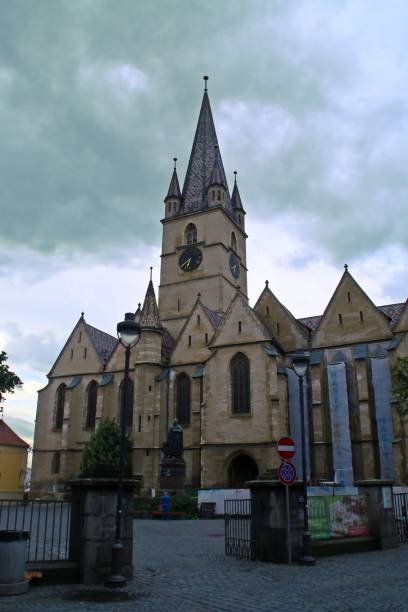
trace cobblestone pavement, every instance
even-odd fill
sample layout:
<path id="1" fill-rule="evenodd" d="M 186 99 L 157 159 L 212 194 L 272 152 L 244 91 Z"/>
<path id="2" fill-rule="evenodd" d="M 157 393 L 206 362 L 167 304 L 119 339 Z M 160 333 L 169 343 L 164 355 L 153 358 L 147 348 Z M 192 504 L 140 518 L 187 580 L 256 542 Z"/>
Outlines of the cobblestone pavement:
<path id="1" fill-rule="evenodd" d="M 32 588 L 28 595 L 0 598 L 0 610 L 5 612 L 29 610 L 42 611 L 101 610 L 169 612 L 202 612 L 206 611 L 257 612 L 280 610 L 287 612 L 309 611 L 358 612 L 408 611 L 408 545 L 401 545 L 399 549 L 333 557 L 320 559 L 315 567 L 308 567 L 266 564 L 224 557 L 223 521 L 155 521 L 137 520 L 135 524 L 134 554 L 135 564 L 135 577 L 129 586 L 128 593 L 113 593 L 118 600 L 105 601 L 110 592 L 101 588 L 94 588 L 77 585 L 41 586 Z"/>

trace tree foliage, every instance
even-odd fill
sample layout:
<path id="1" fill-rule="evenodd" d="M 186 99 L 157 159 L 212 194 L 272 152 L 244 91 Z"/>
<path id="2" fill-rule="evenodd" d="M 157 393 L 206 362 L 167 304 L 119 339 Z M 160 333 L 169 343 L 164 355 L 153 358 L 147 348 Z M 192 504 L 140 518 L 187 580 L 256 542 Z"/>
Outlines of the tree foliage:
<path id="1" fill-rule="evenodd" d="M 20 387 L 23 383 L 19 377 L 15 373 L 9 369 L 9 367 L 6 362 L 8 358 L 5 351 L 1 351 L 0 354 L 0 403 L 4 402 L 4 393 L 13 393 L 16 388 Z"/>
<path id="2" fill-rule="evenodd" d="M 116 422 L 110 419 L 104 419 L 100 424 L 85 447 L 82 458 L 80 469 L 80 476 L 86 478 L 114 478 L 118 477 L 119 461 L 120 429 Z M 130 444 L 127 439 L 125 454 L 125 476 L 131 476 L 131 464 L 129 454 L 129 448 Z"/>
<path id="3" fill-rule="evenodd" d="M 403 358 L 398 358 L 397 362 L 392 369 L 392 378 L 393 392 L 397 397 L 399 401 L 399 410 L 400 414 L 404 415 L 408 414 L 408 356 Z"/>

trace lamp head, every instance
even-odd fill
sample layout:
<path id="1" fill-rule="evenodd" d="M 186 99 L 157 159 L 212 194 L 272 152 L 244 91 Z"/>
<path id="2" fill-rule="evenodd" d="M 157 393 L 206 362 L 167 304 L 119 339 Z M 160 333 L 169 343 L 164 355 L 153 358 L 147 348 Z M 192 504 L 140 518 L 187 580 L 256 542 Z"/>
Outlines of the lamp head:
<path id="1" fill-rule="evenodd" d="M 292 356 L 292 362 L 293 368 L 298 377 L 303 377 L 305 376 L 310 362 L 310 358 L 308 353 L 299 353 Z"/>
<path id="2" fill-rule="evenodd" d="M 117 332 L 118 338 L 120 342 L 125 348 L 132 347 L 136 345 L 140 337 L 141 331 L 141 326 L 134 319 L 134 313 L 126 313 L 124 320 L 117 324 Z"/>

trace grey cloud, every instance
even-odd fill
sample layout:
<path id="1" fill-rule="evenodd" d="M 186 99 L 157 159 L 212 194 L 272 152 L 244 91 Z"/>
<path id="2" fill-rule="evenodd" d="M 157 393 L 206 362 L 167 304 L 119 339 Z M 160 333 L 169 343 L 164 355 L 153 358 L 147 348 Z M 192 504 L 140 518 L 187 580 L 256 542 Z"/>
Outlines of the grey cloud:
<path id="1" fill-rule="evenodd" d="M 12 322 L 9 322 L 3 326 L 7 339 L 5 349 L 11 361 L 19 367 L 26 366 L 31 370 L 36 371 L 42 374 L 50 369 L 61 349 L 61 341 L 57 340 L 53 332 L 49 331 L 41 334 L 29 333 L 25 333 L 20 326 Z"/>
<path id="2" fill-rule="evenodd" d="M 408 151 L 403 135 L 407 127 L 407 88 L 399 74 L 405 66 L 390 69 L 399 54 L 399 31 L 408 11 L 402 3 L 388 9 L 385 32 L 378 28 L 385 10 L 380 3 L 362 3 L 366 11 L 351 2 L 319 2 L 179 1 L 146 3 L 122 0 L 113 5 L 107 0 L 81 2 L 38 0 L 29 12 L 25 2 L 17 0 L 3 8 L 0 29 L 0 237 L 5 245 L 24 245 L 39 251 L 85 251 L 102 253 L 114 245 L 130 245 L 141 239 L 145 244 L 158 243 L 163 200 L 171 173 L 171 157 L 179 156 L 180 179 L 186 167 L 200 102 L 200 76 L 209 72 L 211 98 L 228 175 L 237 166 L 241 190 L 248 213 L 257 216 L 293 213 L 306 237 L 323 245 L 333 258 L 356 257 L 392 241 L 407 247 L 407 179 L 404 165 Z M 374 75 L 369 55 L 386 43 L 387 49 Z"/>

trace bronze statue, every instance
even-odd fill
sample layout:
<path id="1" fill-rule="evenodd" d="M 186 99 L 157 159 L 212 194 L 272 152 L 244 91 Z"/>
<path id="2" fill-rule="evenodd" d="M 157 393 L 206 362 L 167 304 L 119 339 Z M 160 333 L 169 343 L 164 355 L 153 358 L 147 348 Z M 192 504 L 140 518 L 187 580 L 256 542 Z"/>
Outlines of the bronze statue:
<path id="1" fill-rule="evenodd" d="M 166 457 L 170 458 L 172 457 L 177 458 L 181 458 L 183 454 L 183 430 L 177 419 L 175 419 L 173 425 L 169 430 L 167 436 L 167 441 L 163 445 L 162 451 Z"/>

